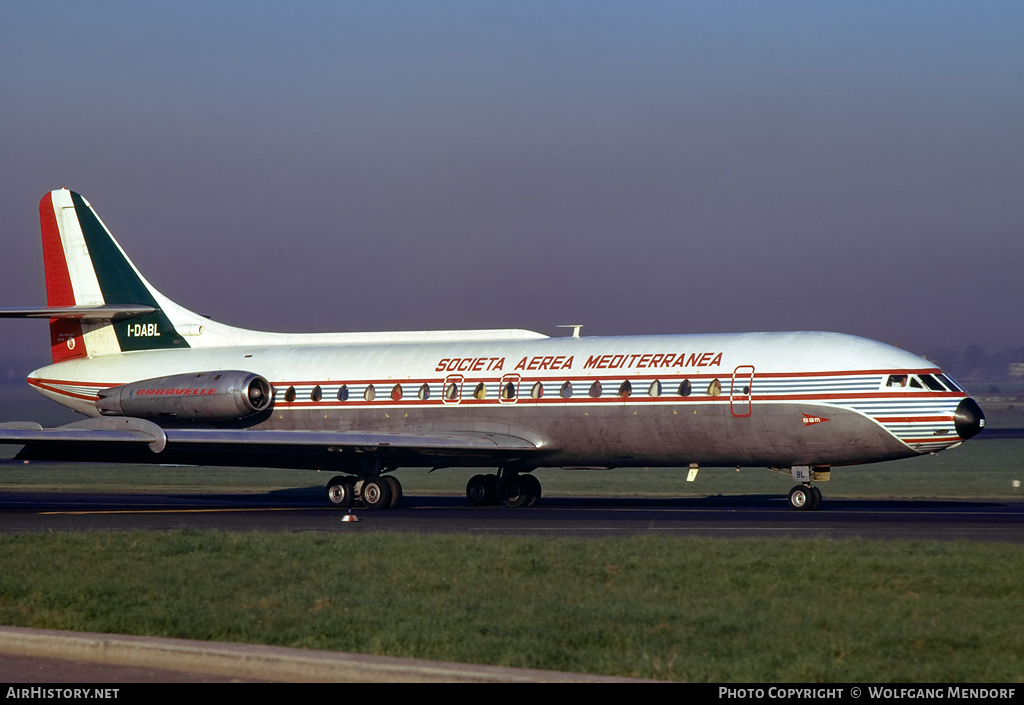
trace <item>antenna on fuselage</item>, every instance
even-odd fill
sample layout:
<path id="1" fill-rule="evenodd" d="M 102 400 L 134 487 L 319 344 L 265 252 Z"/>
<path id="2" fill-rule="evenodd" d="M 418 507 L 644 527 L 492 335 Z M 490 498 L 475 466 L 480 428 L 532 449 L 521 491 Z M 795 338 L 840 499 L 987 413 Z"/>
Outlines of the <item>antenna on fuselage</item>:
<path id="1" fill-rule="evenodd" d="M 572 337 L 576 338 L 580 338 L 580 331 L 583 325 L 584 324 L 561 324 L 556 327 L 563 328 L 572 328 L 573 332 Z"/>

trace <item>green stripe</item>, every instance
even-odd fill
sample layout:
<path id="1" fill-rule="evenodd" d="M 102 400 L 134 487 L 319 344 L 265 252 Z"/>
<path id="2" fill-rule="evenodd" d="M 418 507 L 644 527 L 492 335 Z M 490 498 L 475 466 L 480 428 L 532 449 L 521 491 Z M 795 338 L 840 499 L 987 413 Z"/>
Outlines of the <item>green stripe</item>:
<path id="1" fill-rule="evenodd" d="M 139 304 L 159 307 L 158 303 L 117 246 L 108 232 L 79 194 L 72 192 L 71 196 L 105 304 Z M 180 336 L 164 313 L 159 311 L 125 320 L 112 323 L 122 352 L 127 351 L 190 347 L 186 341 Z"/>

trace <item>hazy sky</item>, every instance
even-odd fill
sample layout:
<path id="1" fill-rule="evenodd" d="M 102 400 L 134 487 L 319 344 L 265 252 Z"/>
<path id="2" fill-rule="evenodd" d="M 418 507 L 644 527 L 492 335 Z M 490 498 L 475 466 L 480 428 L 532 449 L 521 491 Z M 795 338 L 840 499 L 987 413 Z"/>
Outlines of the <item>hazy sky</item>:
<path id="1" fill-rule="evenodd" d="M 507 2 L 410 0 L 406 2 L 40 2 L 0 4 L 0 306 L 45 303 L 37 205 L 44 192 L 64 185 L 85 195 L 153 285 L 183 305 L 232 325 L 291 331 L 522 327 L 558 335 L 557 324 L 584 323 L 583 335 L 821 329 L 860 334 L 916 350 L 978 343 L 994 348 L 1024 345 L 1024 3 L 919 1 Z M 48 356 L 45 323 L 0 320 L 0 357 Z"/>

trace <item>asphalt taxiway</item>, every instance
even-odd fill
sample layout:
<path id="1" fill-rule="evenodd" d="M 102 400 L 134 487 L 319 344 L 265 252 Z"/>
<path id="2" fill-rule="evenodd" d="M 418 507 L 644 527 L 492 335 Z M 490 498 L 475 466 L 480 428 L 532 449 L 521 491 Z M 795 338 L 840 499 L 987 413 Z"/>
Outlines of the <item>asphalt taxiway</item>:
<path id="1" fill-rule="evenodd" d="M 716 537 L 793 537 L 952 540 L 1024 542 L 1024 500 L 945 499 L 827 499 L 818 512 L 791 511 L 784 495 L 719 496 L 702 498 L 591 498 L 545 497 L 533 508 L 472 507 L 461 497 L 407 495 L 398 509 L 372 511 L 357 507 L 352 510 L 354 521 L 343 521 L 347 512 L 325 507 L 319 492 L 299 490 L 260 494 L 161 494 L 59 493 L 0 491 L 0 532 L 208 529 L 232 531 L 369 532 L 375 531 L 597 537 L 649 534 Z"/>

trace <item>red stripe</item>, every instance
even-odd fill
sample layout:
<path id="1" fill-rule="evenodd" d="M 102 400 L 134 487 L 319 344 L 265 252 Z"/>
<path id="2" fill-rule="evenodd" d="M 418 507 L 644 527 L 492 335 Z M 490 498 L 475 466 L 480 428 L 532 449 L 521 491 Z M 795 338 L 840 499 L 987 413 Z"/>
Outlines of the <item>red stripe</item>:
<path id="1" fill-rule="evenodd" d="M 76 303 L 70 276 L 54 208 L 52 194 L 48 193 L 41 200 L 39 206 L 48 306 L 70 306 Z"/>
<path id="2" fill-rule="evenodd" d="M 570 398 L 562 398 L 555 392 L 540 399 L 527 396 L 517 398 L 517 402 L 540 402 L 545 403 L 581 401 L 591 403 L 621 403 L 628 400 L 669 402 L 673 403 L 729 399 L 729 393 L 712 396 L 698 392 L 685 397 L 672 393 L 669 381 L 681 379 L 662 377 L 669 390 L 656 397 L 648 396 L 644 389 L 636 390 L 628 397 L 622 397 L 615 393 L 604 394 L 600 397 L 589 397 L 589 386 L 583 384 Z M 292 402 L 277 401 L 276 406 L 297 405 L 313 406 L 370 404 L 377 405 L 383 403 L 399 405 L 406 404 L 411 405 L 439 402 L 440 396 L 421 401 L 414 394 L 424 382 L 436 387 L 444 387 L 441 380 L 416 379 L 402 382 L 403 397 L 398 401 L 390 399 L 390 392 L 394 385 L 394 380 L 358 381 L 347 382 L 343 386 L 358 387 L 374 385 L 381 397 L 370 401 L 353 399 L 343 402 L 328 398 L 318 402 L 303 400 Z M 871 392 L 816 394 L 801 394 L 735 395 L 745 400 L 749 397 L 754 402 L 795 401 L 814 402 L 841 400 L 878 399 L 914 400 L 942 398 L 961 398 L 963 394 L 956 392 Z M 39 386 L 56 384 L 103 388 L 117 386 L 124 383 L 103 383 L 69 380 L 48 380 L 29 378 L 27 382 Z M 878 416 L 875 420 L 891 422 L 950 421 L 953 415 L 943 416 Z M 314 386 L 333 387 L 337 382 L 295 382 L 273 384 L 274 389 L 282 394 L 289 386 L 298 387 Z M 481 400 L 463 396 L 458 403 L 488 404 L 499 400 L 496 396 Z M 558 377 L 557 381 L 598 381 L 594 378 L 572 378 Z M 545 381 L 523 378 L 518 389 L 535 381 Z M 462 386 L 470 385 L 471 381 L 465 381 Z M 513 400 L 500 400 L 511 404 Z M 489 379 L 493 383 L 497 383 L 497 379 Z M 615 381 L 624 379 L 616 376 Z"/>
<path id="3" fill-rule="evenodd" d="M 54 387 L 44 384 L 34 384 L 37 388 L 44 390 L 70 398 L 90 401 L 94 401 L 98 398 L 98 394 L 86 395 Z"/>
<path id="4" fill-rule="evenodd" d="M 57 221 L 52 193 L 48 193 L 41 200 L 39 206 L 41 231 L 48 306 L 67 306 L 76 304 L 73 288 Z M 87 355 L 80 321 L 71 319 L 50 319 L 51 355 L 54 363 L 88 356 Z"/>
<path id="5" fill-rule="evenodd" d="M 913 417 L 909 416 L 895 417 L 873 417 L 876 421 L 886 423 L 894 423 L 941 422 L 948 422 L 954 419 L 953 414 L 945 416 L 927 416 Z"/>
<path id="6" fill-rule="evenodd" d="M 53 379 L 33 378 L 29 377 L 27 380 L 29 384 L 59 384 L 101 388 L 108 388 L 124 384 L 124 382 L 110 383 L 92 382 L 75 380 Z"/>
<path id="7" fill-rule="evenodd" d="M 67 397 L 74 399 L 84 400 L 92 402 L 98 398 L 98 390 L 113 387 L 118 385 L 106 383 L 101 383 L 83 382 L 60 380 L 45 380 L 37 378 L 28 378 L 27 381 L 31 386 Z M 81 387 L 93 387 L 97 388 L 97 393 L 87 395 L 59 388 L 55 386 L 60 384 L 73 385 Z"/>
<path id="8" fill-rule="evenodd" d="M 718 379 L 731 381 L 734 373 L 724 370 L 719 372 L 692 374 L 676 371 L 668 371 L 662 374 L 589 375 L 549 375 L 545 376 L 519 375 L 521 383 L 550 382 L 592 383 L 598 380 L 602 383 L 628 381 L 632 382 L 661 380 L 665 384 L 687 380 L 693 381 Z M 934 392 L 922 389 L 916 392 L 905 391 L 832 393 L 827 395 L 811 395 L 817 398 L 858 398 L 862 397 L 905 398 L 911 395 L 915 397 L 963 397 L 961 392 Z M 815 376 L 852 376 L 876 374 L 925 374 L 926 370 L 889 370 L 873 372 L 771 373 L 753 375 L 753 384 L 756 388 L 758 381 L 771 378 L 782 379 Z M 273 382 L 274 387 L 303 386 L 326 386 L 343 385 L 348 386 L 370 384 L 391 387 L 396 383 L 394 378 L 386 379 L 317 381 L 313 380 Z M 498 383 L 506 377 L 485 376 L 479 377 L 463 376 L 463 384 Z M 403 385 L 438 384 L 451 378 L 412 378 L 398 382 Z M 766 395 L 765 398 L 774 399 L 803 398 L 809 395 Z"/>

